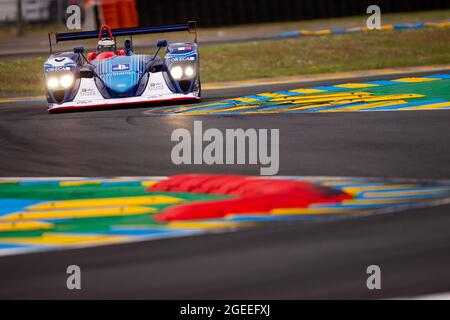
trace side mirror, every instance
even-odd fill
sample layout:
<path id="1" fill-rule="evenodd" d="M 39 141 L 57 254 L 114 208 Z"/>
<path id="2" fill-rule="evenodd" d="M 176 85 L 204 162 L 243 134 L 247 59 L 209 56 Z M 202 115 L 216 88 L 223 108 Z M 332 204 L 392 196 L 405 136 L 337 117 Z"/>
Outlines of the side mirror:
<path id="1" fill-rule="evenodd" d="M 88 67 L 83 67 L 85 68 L 81 68 L 80 73 L 80 77 L 83 78 L 94 78 L 95 74 L 94 70 Z"/>
<path id="2" fill-rule="evenodd" d="M 130 50 L 131 50 L 132 44 L 131 40 L 130 39 L 126 39 L 124 43 L 125 49 Z"/>
<path id="3" fill-rule="evenodd" d="M 74 49 L 74 53 L 81 54 L 83 54 L 85 49 L 84 48 L 83 46 L 78 46 L 80 47 L 75 47 Z"/>
<path id="4" fill-rule="evenodd" d="M 158 48 L 167 47 L 168 43 L 167 40 L 158 40 L 157 45 Z"/>
<path id="5" fill-rule="evenodd" d="M 126 39 L 124 43 L 125 49 L 125 54 L 128 56 L 130 56 L 132 52 L 132 41 L 130 39 Z"/>

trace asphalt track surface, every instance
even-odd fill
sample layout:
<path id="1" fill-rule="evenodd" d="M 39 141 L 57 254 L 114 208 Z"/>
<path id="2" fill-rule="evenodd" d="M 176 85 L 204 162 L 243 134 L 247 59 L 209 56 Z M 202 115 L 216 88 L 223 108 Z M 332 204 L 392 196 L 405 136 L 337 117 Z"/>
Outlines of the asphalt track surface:
<path id="1" fill-rule="evenodd" d="M 230 233 L 55 252 L 40 253 L 0 258 L 0 298 L 138 298 L 223 299 L 260 298 L 276 299 L 319 298 L 390 298 L 450 291 L 450 223 L 449 206 L 424 209 L 353 219 L 312 223 L 293 223 L 271 224 L 261 228 Z M 145 113 L 150 107 L 47 115 L 44 105 L 22 103 L 0 105 L 0 176 L 96 176 L 168 175 L 192 172 L 202 173 L 259 174 L 259 166 L 176 166 L 171 163 L 170 154 L 173 144 L 169 139 L 173 130 L 182 127 L 192 129 L 194 120 L 203 120 L 203 128 L 280 128 L 280 175 L 360 176 L 367 177 L 442 179 L 450 179 L 450 113 L 446 110 L 424 111 L 375 112 L 245 116 L 164 116 Z M 263 92 L 345 82 L 337 80 L 299 84 L 219 90 L 205 93 L 205 102 Z M 83 290 L 76 292 L 66 290 L 66 267 L 71 264 L 79 264 L 83 271 Z M 366 267 L 374 263 L 382 268 L 382 290 L 374 292 L 366 289 Z M 389 79 L 399 76 L 370 77 L 370 80 Z M 366 81 L 362 78 L 351 81 Z"/>

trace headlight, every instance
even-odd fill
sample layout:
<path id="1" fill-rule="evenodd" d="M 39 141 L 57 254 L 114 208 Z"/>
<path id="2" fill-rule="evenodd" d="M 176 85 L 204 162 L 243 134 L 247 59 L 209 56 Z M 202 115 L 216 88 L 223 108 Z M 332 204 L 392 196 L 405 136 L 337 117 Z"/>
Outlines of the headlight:
<path id="1" fill-rule="evenodd" d="M 72 75 L 65 75 L 61 77 L 60 81 L 60 85 L 65 89 L 66 89 L 70 88 L 73 84 L 74 80 L 74 76 Z"/>
<path id="2" fill-rule="evenodd" d="M 178 80 L 182 78 L 183 74 L 183 70 L 180 66 L 176 66 L 172 68 L 170 72 L 171 76 L 176 80 Z"/>
<path id="3" fill-rule="evenodd" d="M 59 82 L 58 78 L 52 77 L 47 79 L 47 85 L 48 89 L 49 89 L 53 90 L 58 88 L 59 84 Z"/>
<path id="4" fill-rule="evenodd" d="M 194 68 L 190 66 L 189 66 L 185 68 L 185 75 L 190 78 L 194 76 L 195 72 Z"/>
<path id="5" fill-rule="evenodd" d="M 73 75 L 71 74 L 66 74 L 59 77 L 54 75 L 49 77 L 47 80 L 47 88 L 51 90 L 56 90 L 61 88 L 64 89 L 69 89 L 74 83 L 75 79 Z"/>

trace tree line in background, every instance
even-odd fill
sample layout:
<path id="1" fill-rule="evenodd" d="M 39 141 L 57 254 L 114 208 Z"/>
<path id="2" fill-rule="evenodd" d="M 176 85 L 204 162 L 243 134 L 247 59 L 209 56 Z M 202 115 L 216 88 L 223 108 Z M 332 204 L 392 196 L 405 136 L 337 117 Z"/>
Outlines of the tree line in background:
<path id="1" fill-rule="evenodd" d="M 368 6 L 376 4 L 381 7 L 383 13 L 411 11 L 432 10 L 450 8 L 450 0 L 151 0 L 137 0 L 138 11 L 141 25 L 146 26 L 181 23 L 190 20 L 197 20 L 200 27 L 211 27 L 283 21 L 291 21 L 361 15 L 365 14 Z"/>
<path id="2" fill-rule="evenodd" d="M 63 24 L 67 16 L 66 8 L 70 5 L 77 4 L 84 10 L 82 18 L 85 29 L 93 29 L 105 23 L 114 28 L 175 24 L 184 23 L 191 20 L 197 20 L 200 27 L 214 27 L 271 22 L 291 21 L 332 18 L 365 14 L 369 5 L 378 5 L 384 13 L 445 9 L 450 8 L 450 0 L 150 0 L 6 0 L 0 0 L 0 25 L 17 24 L 20 34 L 25 23 L 40 23 Z"/>

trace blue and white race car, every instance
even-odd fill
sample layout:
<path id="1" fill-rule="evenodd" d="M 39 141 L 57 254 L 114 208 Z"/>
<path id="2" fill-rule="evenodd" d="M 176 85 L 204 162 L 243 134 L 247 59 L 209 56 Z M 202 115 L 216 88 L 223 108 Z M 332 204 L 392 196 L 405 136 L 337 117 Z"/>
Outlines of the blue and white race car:
<path id="1" fill-rule="evenodd" d="M 55 34 L 56 42 L 98 38 L 98 45 L 96 51 L 85 54 L 85 47 L 75 47 L 73 52 L 52 53 L 52 42 L 49 34 L 51 57 L 43 64 L 47 90 L 48 111 L 52 112 L 90 108 L 99 108 L 120 105 L 127 105 L 153 103 L 199 101 L 201 96 L 201 87 L 199 71 L 199 59 L 195 21 L 188 24 L 158 27 L 119 29 L 112 30 L 107 26 L 102 26 L 99 32 L 95 31 Z M 158 40 L 156 53 L 151 55 L 137 54 L 133 52 L 132 36 L 145 34 L 185 31 L 195 32 L 195 42 L 168 44 L 166 40 Z M 124 49 L 119 51 L 116 45 L 117 37 L 128 36 L 124 43 Z M 160 58 L 158 54 L 162 48 L 167 48 L 164 57 Z"/>

